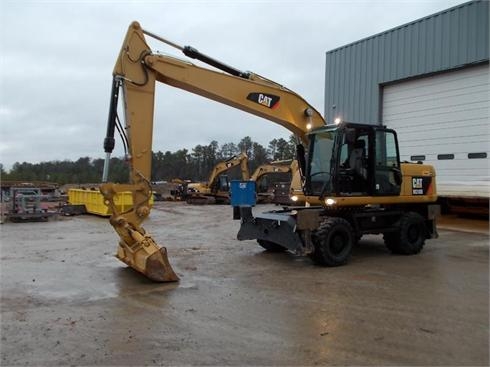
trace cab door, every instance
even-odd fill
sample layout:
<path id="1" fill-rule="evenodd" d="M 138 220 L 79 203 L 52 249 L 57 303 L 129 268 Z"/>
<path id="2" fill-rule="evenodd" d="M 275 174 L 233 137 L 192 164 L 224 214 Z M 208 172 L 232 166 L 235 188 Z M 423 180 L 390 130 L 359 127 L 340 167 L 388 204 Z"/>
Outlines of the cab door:
<path id="1" fill-rule="evenodd" d="M 336 177 L 337 187 L 336 193 L 340 196 L 367 196 L 372 194 L 373 181 L 372 171 L 374 150 L 373 127 L 365 125 L 354 125 L 350 124 L 343 130 L 343 134 L 340 136 L 339 147 Z"/>
<path id="2" fill-rule="evenodd" d="M 374 195 L 380 196 L 395 195 L 399 195 L 401 187 L 402 179 L 397 138 L 395 130 L 377 128 L 375 131 L 375 145 L 374 184 Z"/>

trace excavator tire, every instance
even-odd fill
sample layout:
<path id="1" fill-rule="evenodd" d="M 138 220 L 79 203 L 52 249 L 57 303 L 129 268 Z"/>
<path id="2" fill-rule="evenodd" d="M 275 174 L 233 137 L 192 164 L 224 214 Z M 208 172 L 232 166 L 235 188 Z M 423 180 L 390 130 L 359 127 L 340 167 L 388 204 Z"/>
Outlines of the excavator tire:
<path id="1" fill-rule="evenodd" d="M 350 256 L 354 241 L 353 229 L 350 223 L 345 219 L 338 217 L 328 217 L 322 222 L 317 230 L 313 233 L 312 238 L 314 246 L 314 252 L 310 256 L 314 263 L 323 266 L 331 266 L 329 267 L 339 266 L 345 264 Z"/>
<path id="2" fill-rule="evenodd" d="M 419 214 L 415 212 L 409 212 L 402 215 L 399 224 L 399 230 L 395 232 L 391 232 L 385 233 L 383 237 L 386 246 L 393 254 L 408 255 L 418 254 L 424 246 L 427 232 L 425 226 L 423 217 Z"/>

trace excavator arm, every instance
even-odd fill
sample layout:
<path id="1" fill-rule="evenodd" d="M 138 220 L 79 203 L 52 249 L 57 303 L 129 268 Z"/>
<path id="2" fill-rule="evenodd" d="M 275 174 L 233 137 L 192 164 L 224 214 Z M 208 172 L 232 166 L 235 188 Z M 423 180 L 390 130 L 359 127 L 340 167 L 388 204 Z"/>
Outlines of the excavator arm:
<path id="1" fill-rule="evenodd" d="M 257 167 L 250 177 L 250 180 L 254 181 L 258 181 L 262 176 L 273 173 L 287 173 L 291 172 L 292 166 L 291 160 L 288 164 L 284 163 L 273 162 L 266 164 L 261 165 Z M 296 169 L 298 164 L 295 164 Z"/>
<path id="2" fill-rule="evenodd" d="M 209 177 L 207 184 L 208 187 L 211 188 L 215 182 L 219 175 L 239 165 L 241 170 L 242 178 L 244 180 L 248 180 L 250 176 L 248 166 L 248 158 L 245 153 L 241 153 L 228 159 L 215 165 Z"/>
<path id="3" fill-rule="evenodd" d="M 106 138 L 104 144 L 106 155 L 106 163 L 104 167 L 103 183 L 100 188 L 106 204 L 113 210 L 110 222 L 120 237 L 117 257 L 131 267 L 156 281 L 174 281 L 178 279 L 168 261 L 165 247 L 159 247 L 148 233 L 140 226 L 150 212 L 152 143 L 155 87 L 157 81 L 219 102 L 269 120 L 286 128 L 296 135 L 299 141 L 306 142 L 306 135 L 309 130 L 326 124 L 320 113 L 297 94 L 281 85 L 255 74 L 242 72 L 200 53 L 192 47 L 182 47 L 142 29 L 138 22 L 133 22 L 129 27 L 114 68 L 112 90 Z M 127 149 L 127 158 L 130 168 L 130 184 L 107 183 L 109 158 L 114 146 L 114 135 L 117 128 Z M 182 51 L 186 56 L 200 60 L 222 71 L 217 71 L 197 66 L 189 62 L 173 57 L 152 52 L 146 41 L 145 35 L 152 37 Z M 116 196 L 123 191 L 131 191 L 133 198 L 133 207 L 125 212 L 119 212 L 114 202 Z M 124 128 L 119 122 L 117 116 L 119 89 L 123 90 L 125 123 Z"/>

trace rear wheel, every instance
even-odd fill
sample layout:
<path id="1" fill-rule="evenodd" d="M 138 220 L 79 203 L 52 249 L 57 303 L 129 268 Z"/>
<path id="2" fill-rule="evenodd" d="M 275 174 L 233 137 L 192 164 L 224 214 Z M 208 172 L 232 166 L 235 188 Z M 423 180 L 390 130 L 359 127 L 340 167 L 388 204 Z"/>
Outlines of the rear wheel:
<path id="1" fill-rule="evenodd" d="M 314 251 L 310 256 L 315 263 L 324 266 L 338 266 L 346 263 L 351 253 L 354 240 L 353 231 L 352 227 L 348 221 L 342 218 L 336 217 L 330 217 L 325 220 L 314 233 L 312 236 L 314 247 Z"/>
<path id="2" fill-rule="evenodd" d="M 424 219 L 420 214 L 413 212 L 409 212 L 401 216 L 400 221 L 399 230 L 395 232 L 384 233 L 384 240 L 385 244 L 390 251 L 395 254 L 410 255 L 416 254 L 420 252 L 425 244 L 426 234 Z"/>
<path id="3" fill-rule="evenodd" d="M 286 248 L 278 244 L 265 240 L 257 240 L 258 244 L 264 248 L 266 250 L 272 252 L 282 252 L 286 250 Z"/>

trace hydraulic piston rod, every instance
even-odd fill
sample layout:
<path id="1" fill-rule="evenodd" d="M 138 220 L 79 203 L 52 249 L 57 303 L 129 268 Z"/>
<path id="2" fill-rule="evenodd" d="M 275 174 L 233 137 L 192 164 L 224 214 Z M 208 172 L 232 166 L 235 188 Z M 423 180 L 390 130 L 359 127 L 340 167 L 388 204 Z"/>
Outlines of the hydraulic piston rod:
<path id="1" fill-rule="evenodd" d="M 207 64 L 217 68 L 223 71 L 232 75 L 246 79 L 250 79 L 250 73 L 241 71 L 220 61 L 199 52 L 198 50 L 191 46 L 181 46 L 175 43 L 146 30 L 143 29 L 142 32 L 147 35 L 160 41 L 183 52 L 187 56 L 191 58 L 199 60 Z"/>
<path id="2" fill-rule="evenodd" d="M 104 140 L 104 150 L 106 154 L 103 171 L 102 182 L 107 182 L 108 178 L 110 157 L 113 150 L 115 146 L 115 141 L 114 136 L 116 124 L 117 113 L 117 109 L 119 93 L 120 80 L 114 76 L 112 85 L 111 92 L 110 104 L 106 136 Z"/>

